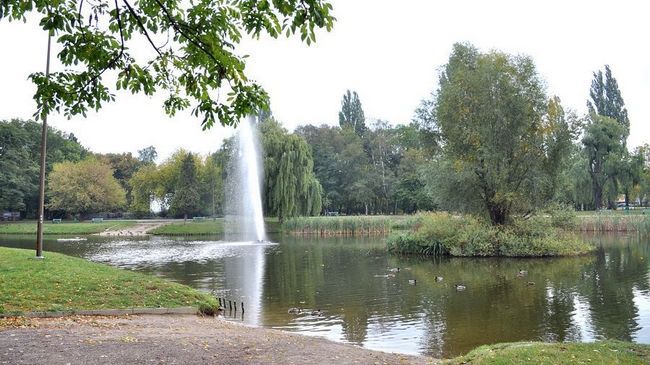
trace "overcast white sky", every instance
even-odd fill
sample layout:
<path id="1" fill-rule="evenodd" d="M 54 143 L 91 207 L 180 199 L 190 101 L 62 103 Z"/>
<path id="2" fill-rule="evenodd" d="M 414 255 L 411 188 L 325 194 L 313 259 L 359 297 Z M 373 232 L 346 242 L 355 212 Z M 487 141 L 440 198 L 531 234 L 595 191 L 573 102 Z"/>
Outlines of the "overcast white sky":
<path id="1" fill-rule="evenodd" d="M 270 94 L 274 114 L 290 131 L 300 124 L 336 124 L 342 95 L 348 87 L 359 93 L 367 118 L 381 118 L 397 124 L 409 122 L 418 103 L 436 87 L 438 69 L 446 63 L 453 43 L 467 40 L 484 51 L 495 49 L 532 56 L 542 77 L 546 80 L 548 95 L 559 95 L 565 106 L 584 114 L 593 71 L 609 64 L 618 82 L 631 119 L 631 135 L 628 145 L 633 147 L 650 141 L 650 49 L 648 45 L 650 5 L 643 1 L 498 1 L 334 0 L 334 11 L 338 20 L 332 33 L 318 32 L 316 44 L 309 47 L 295 39 L 251 41 L 241 45 L 241 53 L 250 55 L 247 69 L 250 76 L 262 84 Z M 233 134 L 231 129 L 216 127 L 207 132 L 201 131 L 200 121 L 186 112 L 170 120 L 162 110 L 161 99 L 118 93 L 116 101 L 95 113 L 69 120 L 56 114 L 50 117 L 51 124 L 62 130 L 74 133 L 84 145 L 97 152 L 134 152 L 150 144 L 157 148 L 160 158 L 165 158 L 180 147 L 201 153 L 216 151 L 223 138 Z M 3 22 L 0 27 L 0 119 L 30 118 L 36 108 L 32 99 L 34 88 L 26 77 L 32 72 L 44 70 L 46 37 L 36 24 L 10 24 Z"/>

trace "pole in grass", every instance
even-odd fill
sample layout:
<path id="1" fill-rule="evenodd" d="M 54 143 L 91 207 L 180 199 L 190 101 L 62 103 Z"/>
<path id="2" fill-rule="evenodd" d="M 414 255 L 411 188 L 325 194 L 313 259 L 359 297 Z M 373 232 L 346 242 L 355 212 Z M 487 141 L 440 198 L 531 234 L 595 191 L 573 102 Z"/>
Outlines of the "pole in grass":
<path id="1" fill-rule="evenodd" d="M 40 155 L 40 165 L 39 188 L 39 200 L 38 213 L 37 230 L 36 253 L 36 259 L 44 259 L 42 254 L 43 246 L 43 234 L 44 212 L 45 177 L 47 143 L 47 112 L 43 116 Z M 46 62 L 46 80 L 49 81 L 50 65 L 50 53 L 51 47 L 52 31 L 48 31 L 48 40 Z"/>

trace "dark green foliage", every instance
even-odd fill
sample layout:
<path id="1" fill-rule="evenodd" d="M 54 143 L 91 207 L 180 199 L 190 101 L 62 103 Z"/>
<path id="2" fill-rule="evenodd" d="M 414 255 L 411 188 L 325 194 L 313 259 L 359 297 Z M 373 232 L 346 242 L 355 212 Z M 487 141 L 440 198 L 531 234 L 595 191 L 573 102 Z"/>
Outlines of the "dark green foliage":
<path id="1" fill-rule="evenodd" d="M 617 121 L 626 131 L 621 141 L 624 145 L 629 133 L 630 123 L 627 110 L 619 89 L 617 81 L 612 75 L 609 65 L 605 65 L 605 77 L 603 81 L 603 74 L 601 70 L 594 72 L 592 83 L 590 90 L 590 99 L 587 103 L 590 113 L 599 115 L 609 117 Z"/>
<path id="2" fill-rule="evenodd" d="M 138 152 L 138 160 L 143 164 L 154 164 L 158 154 L 154 146 L 149 146 L 137 151 Z"/>
<path id="3" fill-rule="evenodd" d="M 268 119 L 259 125 L 264 155 L 264 184 L 263 191 L 265 211 L 269 214 L 278 217 L 281 221 L 286 218 L 299 215 L 319 215 L 322 208 L 322 188 L 314 173 L 311 149 L 305 140 L 297 134 L 289 134 L 276 120 Z"/>
<path id="4" fill-rule="evenodd" d="M 615 184 L 616 171 L 623 155 L 625 154 L 625 147 L 621 142 L 624 138 L 626 131 L 624 127 L 614 119 L 596 114 L 591 114 L 585 125 L 582 143 L 584 147 L 584 152 L 587 158 L 587 165 L 592 184 L 593 200 L 596 209 L 600 209 L 604 198 L 603 193 L 607 183 Z"/>
<path id="5" fill-rule="evenodd" d="M 241 117 L 268 105 L 268 96 L 261 86 L 248 79 L 245 70 L 245 57 L 237 55 L 237 46 L 243 37 L 258 37 L 267 35 L 274 38 L 299 33 L 302 40 L 309 44 L 315 40 L 315 28 L 331 30 L 334 21 L 331 3 L 321 0 L 291 0 L 271 1 L 245 0 L 232 2 L 218 1 L 189 2 L 174 0 L 155 0 L 102 2 L 29 0 L 7 0 L 0 2 L 0 21 L 30 20 L 54 36 L 59 49 L 58 58 L 63 71 L 52 72 L 49 81 L 43 73 L 35 73 L 29 76 L 36 86 L 37 119 L 53 112 L 63 112 L 66 116 L 85 115 L 89 109 L 98 110 L 106 103 L 114 100 L 114 90 L 124 89 L 136 93 L 151 95 L 158 90 L 164 90 L 168 96 L 163 105 L 166 113 L 170 115 L 193 106 L 192 114 L 201 118 L 203 127 L 208 129 L 216 122 L 226 125 L 235 125 Z M 131 52 L 143 43 L 150 45 L 150 52 Z M 108 80 L 116 80 L 115 88 L 110 87 L 104 77 L 109 74 Z M 219 99 L 219 92 L 224 86 L 228 95 Z"/>
<path id="6" fill-rule="evenodd" d="M 366 130 L 365 117 L 360 100 L 356 91 L 352 92 L 348 89 L 343 96 L 341 104 L 341 110 L 339 113 L 339 126 L 343 129 L 349 128 L 359 136 L 363 136 Z"/>
<path id="7" fill-rule="evenodd" d="M 0 211 L 6 210 L 19 211 L 26 217 L 33 217 L 36 213 L 38 197 L 38 176 L 40 156 L 39 144 L 42 129 L 41 124 L 32 121 L 12 120 L 10 121 L 0 121 Z M 54 164 L 66 161 L 79 161 L 87 156 L 88 152 L 84 147 L 80 145 L 75 136 L 66 134 L 50 127 L 48 131 L 48 152 L 46 162 L 46 173 L 49 174 Z"/>
<path id="8" fill-rule="evenodd" d="M 176 182 L 170 205 L 170 209 L 171 213 L 177 216 L 184 216 L 185 220 L 190 215 L 198 211 L 200 198 L 197 171 L 193 154 L 189 153 L 183 158 L 179 175 Z"/>
<path id="9" fill-rule="evenodd" d="M 97 160 L 108 164 L 113 170 L 113 175 L 120 184 L 126 193 L 127 204 L 130 206 L 132 202 L 131 190 L 132 189 L 128 182 L 133 177 L 134 173 L 140 169 L 144 164 L 143 162 L 136 158 L 130 153 L 120 153 L 96 154 Z"/>

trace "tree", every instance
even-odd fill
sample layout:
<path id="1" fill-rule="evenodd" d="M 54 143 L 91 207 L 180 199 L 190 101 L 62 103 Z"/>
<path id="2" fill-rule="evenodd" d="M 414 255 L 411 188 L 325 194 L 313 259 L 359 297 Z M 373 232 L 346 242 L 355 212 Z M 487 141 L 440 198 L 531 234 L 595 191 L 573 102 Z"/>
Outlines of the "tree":
<path id="1" fill-rule="evenodd" d="M 113 176 L 113 172 L 108 164 L 94 159 L 90 158 L 79 162 L 64 162 L 55 164 L 53 170 L 49 176 L 48 183 L 49 209 L 61 211 L 71 214 L 84 214 L 113 211 L 124 207 L 126 203 L 125 193 L 119 183 Z"/>
<path id="2" fill-rule="evenodd" d="M 365 118 L 361 103 L 357 93 L 347 90 L 343 97 L 341 105 L 341 110 L 339 113 L 339 124 L 342 129 L 349 128 L 355 132 L 359 136 L 363 136 L 364 132 L 366 131 Z"/>
<path id="3" fill-rule="evenodd" d="M 192 214 L 198 211 L 200 198 L 197 171 L 193 154 L 189 153 L 183 158 L 179 175 L 176 184 L 172 199 L 171 200 L 170 209 L 173 215 L 182 215 L 186 221 L 189 214 Z"/>
<path id="4" fill-rule="evenodd" d="M 128 0 L 78 2 L 74 1 L 22 0 L 5 0 L 0 3 L 0 20 L 10 21 L 39 19 L 39 25 L 55 38 L 60 47 L 58 58 L 64 67 L 63 71 L 52 73 L 48 79 L 42 72 L 29 75 L 37 90 L 34 97 L 37 103 L 36 119 L 56 111 L 62 111 L 66 116 L 85 115 L 89 109 L 98 109 L 115 98 L 104 77 L 112 70 L 116 75 L 116 88 L 151 95 L 158 90 L 166 91 L 168 96 L 164 103 L 165 113 L 172 115 L 191 106 L 193 115 L 202 117 L 203 128 L 209 128 L 216 122 L 226 125 L 235 125 L 240 118 L 256 110 L 267 107 L 268 95 L 258 84 L 249 80 L 245 73 L 245 58 L 236 54 L 237 45 L 246 34 L 255 38 L 265 34 L 275 38 L 284 33 L 288 36 L 299 32 L 302 40 L 309 44 L 314 41 L 316 27 L 331 30 L 334 21 L 331 4 L 323 0 L 256 0 L 188 2 L 176 0 L 144 0 L 132 3 Z M 139 41 L 150 45 L 151 52 L 133 52 Z M 228 93 L 226 100 L 220 99 L 220 89 Z"/>
<path id="5" fill-rule="evenodd" d="M 130 205 L 132 200 L 131 193 L 132 188 L 128 183 L 134 174 L 143 164 L 138 159 L 134 158 L 130 152 L 118 154 L 116 153 L 100 154 L 96 154 L 96 158 L 105 162 L 114 170 L 113 175 L 125 191 L 127 199 L 127 204 Z"/>
<path id="6" fill-rule="evenodd" d="M 129 185 L 132 187 L 131 194 L 131 203 L 128 210 L 139 216 L 145 216 L 151 214 L 151 204 L 154 199 L 159 196 L 159 179 L 157 167 L 152 164 L 147 164 L 134 173 L 129 181 Z"/>
<path id="7" fill-rule="evenodd" d="M 143 164 L 154 164 L 157 157 L 157 152 L 154 146 L 149 146 L 137 151 L 138 152 L 138 160 Z"/>
<path id="8" fill-rule="evenodd" d="M 524 56 L 513 56 L 495 51 L 483 54 L 469 44 L 455 44 L 448 62 L 441 73 L 435 106 L 435 122 L 439 129 L 443 147 L 443 156 L 436 160 L 431 170 L 437 178 L 432 190 L 437 196 L 437 202 L 444 207 L 485 214 L 494 225 L 507 224 L 513 214 L 527 214 L 546 203 L 538 193 L 547 189 L 550 170 L 544 168 L 555 155 L 561 159 L 561 154 L 550 154 L 545 143 L 555 131 L 549 118 L 545 118 L 548 108 L 542 82 L 531 59 Z"/>
<path id="9" fill-rule="evenodd" d="M 584 128 L 584 135 L 582 141 L 587 158 L 588 168 L 592 184 L 593 201 L 596 209 L 601 209 L 603 200 L 603 190 L 608 182 L 612 183 L 616 175 L 616 169 L 625 151 L 625 148 L 621 141 L 623 140 L 626 133 L 625 127 L 615 120 L 608 117 L 594 114 L 590 114 Z"/>
<path id="10" fill-rule="evenodd" d="M 599 115 L 609 117 L 615 120 L 624 127 L 625 131 L 622 141 L 624 146 L 629 133 L 630 124 L 627 110 L 620 92 L 617 81 L 612 75 L 609 65 L 605 65 L 605 78 L 603 81 L 603 74 L 601 70 L 593 73 L 594 78 L 590 90 L 590 99 L 587 103 L 590 114 L 595 113 Z"/>
<path id="11" fill-rule="evenodd" d="M 643 178 L 644 162 L 643 150 L 637 147 L 635 153 L 631 154 L 626 150 L 623 155 L 622 159 L 618 165 L 617 172 L 617 179 L 625 198 L 625 207 L 629 209 L 630 196 L 633 195 L 635 189 L 639 188 Z"/>
<path id="12" fill-rule="evenodd" d="M 38 196 L 38 179 L 39 153 L 38 141 L 40 141 L 41 125 L 32 121 L 12 120 L 10 121 L 0 121 L 0 210 L 8 209 L 20 211 L 25 217 L 34 217 L 36 211 Z M 76 139 L 72 134 L 68 135 L 53 128 L 48 128 L 49 150 L 46 161 L 46 172 L 49 173 L 55 163 L 66 161 L 79 161 L 89 153 Z"/>
<path id="13" fill-rule="evenodd" d="M 289 134 L 276 120 L 268 119 L 259 125 L 264 154 L 264 185 L 263 189 L 266 211 L 278 217 L 281 221 L 286 218 L 301 215 L 319 215 L 322 208 L 322 197 L 323 193 L 321 185 L 316 178 L 313 171 L 313 163 L 311 151 L 306 141 L 297 134 Z"/>

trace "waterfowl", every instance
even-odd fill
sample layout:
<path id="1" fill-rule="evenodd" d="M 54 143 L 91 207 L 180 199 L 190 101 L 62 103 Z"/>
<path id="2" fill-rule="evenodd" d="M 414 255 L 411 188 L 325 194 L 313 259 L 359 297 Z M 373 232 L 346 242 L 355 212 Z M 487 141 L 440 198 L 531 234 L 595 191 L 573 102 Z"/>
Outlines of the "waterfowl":
<path id="1" fill-rule="evenodd" d="M 520 269 L 517 275 L 518 277 L 522 277 L 528 274 L 528 271 Z"/>
<path id="2" fill-rule="evenodd" d="M 302 312 L 303 311 L 299 308 L 291 307 L 293 308 L 289 308 L 288 311 L 289 314 L 298 314 Z"/>
<path id="3" fill-rule="evenodd" d="M 319 309 L 311 311 L 311 315 L 314 316 L 322 316 L 322 312 L 321 309 Z"/>
<path id="4" fill-rule="evenodd" d="M 400 268 L 398 267 L 394 268 L 389 269 L 390 272 L 399 272 L 400 270 Z"/>
<path id="5" fill-rule="evenodd" d="M 416 285 L 416 279 L 409 279 L 408 282 L 410 285 Z"/>
<path id="6" fill-rule="evenodd" d="M 530 281 L 528 282 L 527 283 L 528 286 L 532 286 L 535 285 L 535 282 Z"/>
<path id="7" fill-rule="evenodd" d="M 440 276 L 436 276 L 435 279 L 436 282 L 440 282 L 443 281 L 443 277 Z"/>
<path id="8" fill-rule="evenodd" d="M 455 287 L 457 291 L 464 291 L 466 288 L 466 286 L 461 284 L 456 284 Z"/>

